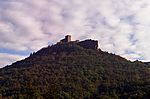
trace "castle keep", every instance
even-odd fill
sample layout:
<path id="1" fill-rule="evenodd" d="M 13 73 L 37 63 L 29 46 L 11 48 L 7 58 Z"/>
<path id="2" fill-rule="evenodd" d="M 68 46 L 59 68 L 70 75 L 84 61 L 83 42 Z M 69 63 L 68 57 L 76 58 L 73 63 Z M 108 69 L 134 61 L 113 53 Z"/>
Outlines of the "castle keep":
<path id="1" fill-rule="evenodd" d="M 71 35 L 66 35 L 65 38 L 60 41 L 61 42 L 66 43 L 71 42 Z"/>
<path id="2" fill-rule="evenodd" d="M 60 40 L 59 44 L 60 43 L 75 43 L 80 46 L 84 48 L 89 49 L 97 50 L 98 48 L 98 41 L 97 40 L 93 40 L 89 39 L 84 41 L 77 41 L 79 40 L 75 41 L 71 41 L 71 35 L 66 35 L 64 39 Z"/>

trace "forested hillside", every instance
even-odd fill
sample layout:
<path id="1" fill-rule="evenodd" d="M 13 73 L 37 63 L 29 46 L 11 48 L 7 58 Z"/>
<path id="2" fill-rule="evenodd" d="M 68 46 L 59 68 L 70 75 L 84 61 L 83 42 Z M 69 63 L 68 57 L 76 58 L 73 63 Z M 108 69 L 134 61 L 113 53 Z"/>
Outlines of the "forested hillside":
<path id="1" fill-rule="evenodd" d="M 0 95 L 1 99 L 60 99 L 150 99 L 150 67 L 149 63 L 143 63 L 139 61 L 132 62 L 125 59 L 119 56 L 98 50 L 88 49 L 84 48 L 80 46 L 75 43 L 69 43 L 59 44 L 59 43 L 42 49 L 37 52 L 32 54 L 27 58 L 23 60 L 16 62 L 9 66 L 3 67 L 5 68 L 0 69 Z"/>

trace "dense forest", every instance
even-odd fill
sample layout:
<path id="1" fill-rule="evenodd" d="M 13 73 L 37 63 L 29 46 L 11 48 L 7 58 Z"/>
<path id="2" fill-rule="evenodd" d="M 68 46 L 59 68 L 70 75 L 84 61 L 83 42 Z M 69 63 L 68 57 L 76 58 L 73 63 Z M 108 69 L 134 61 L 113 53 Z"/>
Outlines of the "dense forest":
<path id="1" fill-rule="evenodd" d="M 150 99 L 150 63 L 145 63 L 138 61 L 132 62 L 121 57 L 117 55 L 106 52 L 101 51 L 100 49 L 96 50 L 84 48 L 76 44 L 72 43 L 66 43 L 62 44 L 57 44 L 44 48 L 40 50 L 35 53 L 33 53 L 27 58 L 23 60 L 16 62 L 9 66 L 3 67 L 5 68 L 0 69 L 0 99 Z"/>

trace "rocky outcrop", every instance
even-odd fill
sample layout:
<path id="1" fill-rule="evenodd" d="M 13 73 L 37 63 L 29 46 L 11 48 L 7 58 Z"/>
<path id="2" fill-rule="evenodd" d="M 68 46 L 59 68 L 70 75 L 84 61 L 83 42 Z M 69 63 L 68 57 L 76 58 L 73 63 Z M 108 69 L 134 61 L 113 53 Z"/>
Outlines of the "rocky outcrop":
<path id="1" fill-rule="evenodd" d="M 89 40 L 82 41 L 78 43 L 78 45 L 84 48 L 89 49 L 97 50 L 98 48 L 98 41 L 97 40 L 93 40 L 89 39 Z"/>

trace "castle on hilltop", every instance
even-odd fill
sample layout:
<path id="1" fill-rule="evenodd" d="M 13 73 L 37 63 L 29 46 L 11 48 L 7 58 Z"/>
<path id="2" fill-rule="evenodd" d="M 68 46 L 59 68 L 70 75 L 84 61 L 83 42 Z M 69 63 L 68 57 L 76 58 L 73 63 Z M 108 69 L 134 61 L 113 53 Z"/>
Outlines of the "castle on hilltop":
<path id="1" fill-rule="evenodd" d="M 97 40 L 93 40 L 89 39 L 82 41 L 77 40 L 75 41 L 71 41 L 71 35 L 66 35 L 64 39 L 60 40 L 59 44 L 60 43 L 75 43 L 80 46 L 84 48 L 89 49 L 97 50 L 98 48 L 98 41 Z"/>

